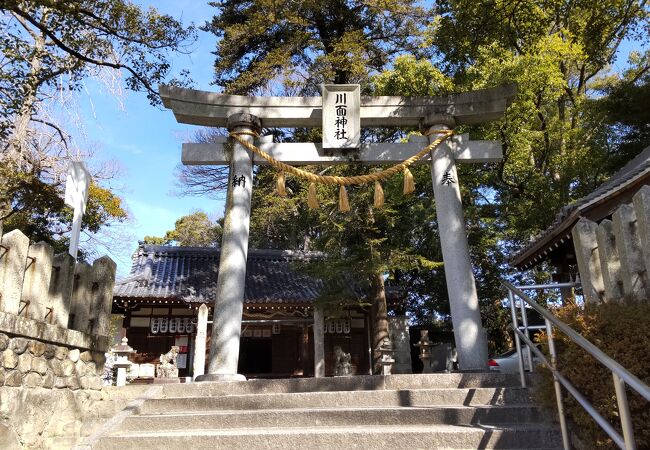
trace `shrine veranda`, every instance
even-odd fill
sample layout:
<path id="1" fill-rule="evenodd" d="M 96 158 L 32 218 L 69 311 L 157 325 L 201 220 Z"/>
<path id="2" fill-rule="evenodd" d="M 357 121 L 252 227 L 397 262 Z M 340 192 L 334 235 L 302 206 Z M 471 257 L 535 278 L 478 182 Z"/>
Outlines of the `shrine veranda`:
<path id="1" fill-rule="evenodd" d="M 211 144 L 185 143 L 182 150 L 182 163 L 188 165 L 229 165 L 231 181 L 228 187 L 209 359 L 207 373 L 197 378 L 206 381 L 244 379 L 237 373 L 241 330 L 252 190 L 253 164 L 268 164 L 266 160 L 252 154 L 244 145 L 252 144 L 276 161 L 292 165 L 370 164 L 396 165 L 411 157 L 458 125 L 484 123 L 500 118 L 516 94 L 516 85 L 506 85 L 490 89 L 433 97 L 359 97 L 357 85 L 324 85 L 324 97 L 251 97 L 221 94 L 167 86 L 159 87 L 164 106 L 172 110 L 178 122 L 211 127 L 225 127 L 239 139 L 232 139 L 231 156 L 226 149 L 227 138 Z M 495 141 L 472 141 L 467 134 L 450 137 L 416 164 L 430 164 L 444 266 L 460 370 L 484 370 L 488 359 L 486 334 L 481 325 L 479 306 L 469 253 L 456 163 L 482 163 L 499 161 L 502 157 L 501 144 Z M 382 143 L 364 144 L 357 141 L 363 127 L 410 127 L 419 126 L 424 136 L 413 136 L 408 143 Z M 324 145 L 309 143 L 274 143 L 271 136 L 254 137 L 264 128 L 323 127 Z M 314 373 L 316 377 L 325 375 L 323 347 L 323 313 L 314 307 Z M 338 149 L 355 149 L 354 160 Z"/>

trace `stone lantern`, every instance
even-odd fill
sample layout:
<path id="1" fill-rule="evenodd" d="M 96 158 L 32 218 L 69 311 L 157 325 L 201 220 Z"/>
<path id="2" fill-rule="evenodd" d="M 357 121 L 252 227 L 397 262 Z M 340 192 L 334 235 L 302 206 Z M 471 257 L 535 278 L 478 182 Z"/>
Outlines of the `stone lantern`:
<path id="1" fill-rule="evenodd" d="M 432 354 L 431 347 L 435 344 L 428 338 L 428 330 L 420 330 L 421 338 L 419 342 L 413 345 L 420 348 L 420 353 L 419 357 L 423 364 L 423 373 L 432 373 L 431 364 L 431 360 Z"/>
<path id="2" fill-rule="evenodd" d="M 381 359 L 379 363 L 382 367 L 382 375 L 392 375 L 392 368 L 395 363 L 394 353 L 397 351 L 393 347 L 392 343 L 389 338 L 384 338 L 381 344 L 378 349 L 381 354 Z"/>
<path id="3" fill-rule="evenodd" d="M 129 355 L 135 351 L 128 344 L 128 339 L 125 337 L 123 337 L 120 345 L 113 346 L 112 350 L 115 355 L 115 360 L 114 367 L 117 367 L 117 371 L 116 386 L 125 386 L 126 382 L 127 372 L 132 363 L 128 359 Z"/>

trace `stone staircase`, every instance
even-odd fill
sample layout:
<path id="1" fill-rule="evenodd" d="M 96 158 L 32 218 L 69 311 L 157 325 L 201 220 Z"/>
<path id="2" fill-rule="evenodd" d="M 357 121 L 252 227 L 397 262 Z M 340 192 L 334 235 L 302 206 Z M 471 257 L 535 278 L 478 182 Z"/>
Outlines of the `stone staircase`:
<path id="1" fill-rule="evenodd" d="M 507 448 L 545 449 L 562 448 L 559 428 L 547 419 L 531 401 L 529 391 L 518 387 L 518 377 L 513 375 L 472 373 L 468 374 L 444 374 L 371 376 L 277 380 L 251 380 L 243 382 L 178 384 L 159 386 L 152 398 L 141 398 L 125 409 L 120 418 L 77 448 L 89 449 L 139 449 L 154 448 L 177 449 L 289 449 L 300 448 L 347 449 L 426 448 L 430 449 Z"/>

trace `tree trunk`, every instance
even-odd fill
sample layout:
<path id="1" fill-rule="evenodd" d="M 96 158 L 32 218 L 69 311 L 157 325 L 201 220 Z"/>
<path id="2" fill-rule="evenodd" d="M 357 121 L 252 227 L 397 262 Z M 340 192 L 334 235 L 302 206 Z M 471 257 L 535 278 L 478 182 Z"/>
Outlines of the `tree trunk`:
<path id="1" fill-rule="evenodd" d="M 373 356 L 372 360 L 373 366 L 372 374 L 380 374 L 382 371 L 382 367 L 379 363 L 381 359 L 381 354 L 378 350 L 383 340 L 389 336 L 387 309 L 384 281 L 382 273 L 373 273 L 370 278 L 372 301 L 371 309 L 372 331 L 372 342 Z"/>

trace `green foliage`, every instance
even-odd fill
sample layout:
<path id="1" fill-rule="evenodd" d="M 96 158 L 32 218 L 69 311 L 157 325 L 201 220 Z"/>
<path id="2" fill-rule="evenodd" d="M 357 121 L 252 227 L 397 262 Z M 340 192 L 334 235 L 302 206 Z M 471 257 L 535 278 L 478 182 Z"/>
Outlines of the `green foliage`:
<path id="1" fill-rule="evenodd" d="M 609 77 L 602 80 L 598 85 L 603 96 L 588 101 L 588 112 L 593 118 L 593 122 L 600 121 L 605 124 L 599 137 L 602 147 L 618 149 L 610 162 L 611 167 L 619 167 L 637 154 L 650 143 L 650 112 L 647 106 L 650 102 L 650 49 L 642 55 L 634 51 L 629 57 L 631 65 L 621 76 Z"/>
<path id="2" fill-rule="evenodd" d="M 401 55 L 396 57 L 393 64 L 393 69 L 384 71 L 372 77 L 372 83 L 374 87 L 374 91 L 376 95 L 432 96 L 439 95 L 452 91 L 453 87 L 453 82 L 439 70 L 428 60 L 418 60 L 411 54 Z"/>
<path id="3" fill-rule="evenodd" d="M 162 246 L 163 245 L 168 245 L 169 241 L 164 237 L 150 236 L 145 236 L 143 240 L 145 244 L 150 245 Z"/>
<path id="4" fill-rule="evenodd" d="M 347 0 L 325 1 L 321 0 L 291 1 L 258 0 L 247 2 L 229 0 L 209 3 L 218 8 L 218 14 L 204 28 L 219 37 L 216 51 L 215 82 L 227 92 L 241 94 L 252 93 L 267 87 L 271 81 L 278 80 L 290 91 L 312 94 L 319 92 L 321 82 L 349 83 L 365 81 L 370 73 L 382 70 L 389 61 L 390 56 L 403 52 L 417 52 L 420 33 L 424 23 L 424 10 L 411 0 L 390 0 L 378 2 Z"/>
<path id="5" fill-rule="evenodd" d="M 440 2 L 437 10 L 441 15 L 430 30 L 430 42 L 442 52 L 444 61 L 453 74 L 458 87 L 473 89 L 493 86 L 505 82 L 517 82 L 520 93 L 517 100 L 508 110 L 503 120 L 477 130 L 478 134 L 503 141 L 505 159 L 488 185 L 496 191 L 496 199 L 502 205 L 507 239 L 519 242 L 526 240 L 546 227 L 561 207 L 590 192 L 624 162 L 615 156 L 620 149 L 602 146 L 603 124 L 585 107 L 591 87 L 602 87 L 602 82 L 595 83 L 613 58 L 623 37 L 634 37 L 647 21 L 647 15 L 641 1 L 607 1 L 598 3 L 573 1 L 551 2 L 514 2 L 507 0 L 492 2 L 460 1 Z"/>
<path id="6" fill-rule="evenodd" d="M 223 231 L 221 225 L 210 220 L 207 214 L 202 211 L 197 211 L 182 217 L 175 221 L 175 229 L 167 231 L 164 237 L 146 236 L 144 242 L 151 245 L 168 245 L 174 243 L 181 246 L 212 247 L 216 247 L 220 242 Z"/>
<path id="7" fill-rule="evenodd" d="M 645 383 L 650 385 L 650 361 L 647 357 L 650 353 L 650 303 L 639 303 L 586 305 L 584 309 L 572 304 L 554 312 L 558 317 Z M 611 372 L 560 332 L 558 336 L 554 336 L 558 355 L 557 367 L 607 420 L 621 433 L 620 421 Z M 573 424 L 572 430 L 585 443 L 590 444 L 590 448 L 606 449 L 617 448 L 604 432 L 570 395 L 565 395 L 565 407 L 567 415 Z M 628 388 L 627 391 L 638 449 L 650 449 L 650 409 L 646 400 Z M 549 408 L 556 409 L 553 382 L 550 371 L 542 369 L 543 381 L 538 394 L 540 399 Z M 540 340 L 546 348 L 546 336 L 541 336 Z"/>
<path id="8" fill-rule="evenodd" d="M 44 241 L 53 246 L 56 252 L 63 252 L 67 250 L 69 243 L 68 233 L 71 229 L 73 212 L 63 201 L 64 191 L 64 186 L 45 182 L 39 176 L 20 173 L 8 173 L 4 169 L 0 169 L 0 173 L 7 182 L 7 186 L 13 187 L 8 193 L 11 203 L 11 207 L 3 222 L 3 232 L 19 229 L 35 242 Z M 96 233 L 101 227 L 126 220 L 127 214 L 122 206 L 121 199 L 115 195 L 110 190 L 91 182 L 89 189 L 88 200 L 85 213 L 82 220 L 82 231 Z M 82 250 L 79 257 L 83 258 L 86 252 Z"/>

